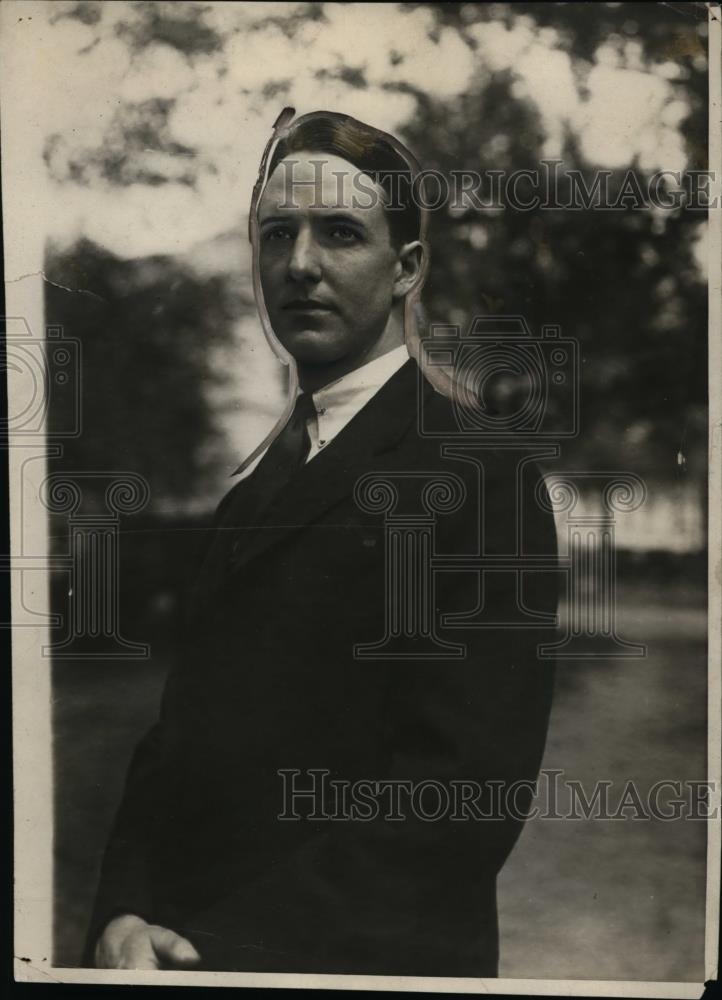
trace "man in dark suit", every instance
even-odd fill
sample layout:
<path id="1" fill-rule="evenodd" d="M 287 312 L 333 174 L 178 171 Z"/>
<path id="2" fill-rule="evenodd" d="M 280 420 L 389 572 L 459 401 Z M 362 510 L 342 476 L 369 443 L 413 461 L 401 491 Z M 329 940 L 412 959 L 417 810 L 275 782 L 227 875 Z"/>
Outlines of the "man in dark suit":
<path id="1" fill-rule="evenodd" d="M 405 347 L 404 304 L 422 279 L 425 253 L 420 212 L 409 198 L 400 212 L 391 209 L 384 171 L 411 169 L 395 141 L 350 119 L 320 114 L 300 119 L 277 144 L 257 210 L 256 251 L 264 321 L 297 366 L 300 390 L 285 426 L 219 505 L 189 611 L 183 651 L 167 680 L 160 720 L 137 749 L 105 857 L 85 958 L 100 966 L 395 975 L 492 976 L 498 973 L 496 878 L 522 827 L 542 755 L 551 701 L 552 666 L 535 655 L 540 636 L 534 628 L 475 628 L 470 621 L 482 605 L 488 622 L 507 623 L 515 599 L 500 574 L 487 574 L 481 591 L 478 574 L 456 567 L 435 575 L 424 635 L 394 626 L 407 612 L 386 588 L 395 554 L 373 501 L 364 503 L 359 486 L 371 472 L 392 492 L 396 511 L 418 524 L 420 485 L 440 481 L 459 494 L 434 524 L 436 550 L 453 555 L 556 552 L 553 520 L 537 503 L 539 472 L 517 449 L 480 448 L 473 458 L 443 454 L 437 438 L 424 433 L 419 414 L 437 428 L 457 428 L 451 401 L 423 379 Z M 526 573 L 523 605 L 550 614 L 556 607 L 555 587 L 540 573 Z M 398 800 L 350 810 L 341 789 L 363 785 Z M 482 792 L 434 818 L 434 796 L 459 785 Z M 428 655 L 428 639 L 447 613 L 463 618 Z M 516 788 L 513 809 L 490 810 L 493 788 Z M 400 807 L 402 793 L 425 784 L 427 793 Z M 406 651 L 384 643 L 390 624 Z M 328 779 L 322 803 L 317 794 L 321 773 Z M 363 187 L 377 198 L 352 198 Z"/>

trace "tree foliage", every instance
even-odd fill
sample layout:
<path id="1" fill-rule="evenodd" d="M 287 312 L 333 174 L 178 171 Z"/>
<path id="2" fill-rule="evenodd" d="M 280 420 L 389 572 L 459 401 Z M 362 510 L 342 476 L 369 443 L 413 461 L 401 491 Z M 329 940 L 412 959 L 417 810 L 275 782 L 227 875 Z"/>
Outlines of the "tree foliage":
<path id="1" fill-rule="evenodd" d="M 625 467 L 666 478 L 678 476 L 685 463 L 696 476 L 703 475 L 706 449 L 706 290 L 699 245 L 704 213 L 687 210 L 517 210 L 508 206 L 501 212 L 433 212 L 431 235 L 433 262 L 424 302 L 431 321 L 464 325 L 479 313 L 523 314 L 533 331 L 550 322 L 579 342 L 582 361 L 582 420 L 580 437 L 565 448 L 565 461 L 588 467 Z M 577 92 L 584 98 L 592 69 L 605 57 L 650 76 L 664 71 L 669 83 L 665 109 L 674 102 L 688 170 L 706 168 L 706 112 L 705 9 L 703 4 L 438 4 L 406 4 L 398 19 L 422 11 L 432 47 L 454 37 L 479 58 L 477 69 L 457 93 L 422 86 L 401 40 L 379 39 L 386 48 L 379 57 L 350 48 L 337 70 L 318 69 L 317 84 L 357 99 L 375 90 L 412 108 L 397 130 L 425 166 L 449 175 L 455 170 L 538 170 L 551 132 L 543 101 L 520 87 L 517 67 L 487 65 L 479 40 L 492 24 L 542 40 L 550 53 L 567 52 Z M 250 297 L 239 293 L 232 264 L 203 279 L 180 255 L 167 254 L 122 261 L 96 239 L 56 248 L 48 257 L 47 275 L 56 283 L 93 292 L 97 299 L 49 288 L 48 317 L 83 339 L 87 383 L 86 433 L 67 449 L 67 460 L 88 468 L 106 465 L 108 456 L 150 477 L 161 493 L 180 497 L 200 491 L 223 444 L 203 386 L 219 376 L 209 364 L 208 347 L 231 340 L 238 320 L 254 311 Z M 73 144 L 66 134 L 51 134 L 45 147 L 49 171 L 61 189 L 97 185 L 110 194 L 131 186 L 144 191 L 197 190 L 204 170 L 213 172 L 213 155 L 174 135 L 172 124 L 179 97 L 151 95 L 120 101 L 98 144 Z M 226 57 L 234 38 L 244 36 L 250 51 L 262 28 L 292 42 L 336 16 L 330 4 L 236 6 L 238 24 L 229 30 L 213 4 L 114 4 L 114 31 L 135 61 L 151 50 L 174 53 L 193 73 L 214 66 L 219 80 L 230 69 Z M 590 182 L 595 169 L 574 119 L 563 120 L 559 154 L 564 170 L 579 169 Z M 270 124 L 282 103 L 295 103 L 294 84 L 280 64 L 259 94 L 239 89 L 249 103 L 262 100 Z M 54 23 L 75 19 L 91 32 L 100 30 L 107 5 L 58 4 Z M 631 137 L 629 163 L 617 168 L 611 187 L 631 167 L 643 184 L 651 169 L 634 150 Z M 222 235 L 243 245 L 243 227 L 230 225 Z M 569 399 L 559 395 L 552 401 L 562 421 Z"/>

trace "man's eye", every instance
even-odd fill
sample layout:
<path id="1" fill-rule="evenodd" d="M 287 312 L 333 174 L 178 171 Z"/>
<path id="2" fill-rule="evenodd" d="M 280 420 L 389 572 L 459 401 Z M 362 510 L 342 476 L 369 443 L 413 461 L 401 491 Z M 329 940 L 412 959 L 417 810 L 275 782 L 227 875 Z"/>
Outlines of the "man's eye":
<path id="1" fill-rule="evenodd" d="M 353 242 L 359 238 L 358 234 L 354 229 L 349 226 L 343 225 L 336 225 L 331 228 L 330 233 L 331 236 L 345 242 Z"/>
<path id="2" fill-rule="evenodd" d="M 264 238 L 266 241 L 287 240 L 292 238 L 292 234 L 290 229 L 283 227 L 280 227 L 270 230 L 265 233 Z"/>

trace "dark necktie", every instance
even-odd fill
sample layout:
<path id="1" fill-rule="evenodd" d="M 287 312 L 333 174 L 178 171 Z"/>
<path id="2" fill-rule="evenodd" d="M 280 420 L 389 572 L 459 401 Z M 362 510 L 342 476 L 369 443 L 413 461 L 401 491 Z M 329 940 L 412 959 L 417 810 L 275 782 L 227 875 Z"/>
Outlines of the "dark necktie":
<path id="1" fill-rule="evenodd" d="M 311 444 L 306 422 L 316 413 L 312 396 L 303 392 L 297 399 L 291 415 L 283 429 L 270 445 L 265 454 L 239 491 L 239 502 L 237 506 L 237 515 L 243 515 L 240 519 L 231 518 L 231 522 L 241 525 L 254 523 L 283 491 L 293 477 L 305 463 Z"/>
<path id="2" fill-rule="evenodd" d="M 311 445 L 306 422 L 316 411 L 310 394 L 300 394 L 291 415 L 283 429 L 273 441 L 252 473 L 234 486 L 221 503 L 223 508 L 217 515 L 213 534 L 196 587 L 196 602 L 198 607 L 205 606 L 210 602 L 225 578 L 237 554 L 248 540 L 248 529 L 260 524 L 273 501 L 281 494 L 304 464 Z"/>

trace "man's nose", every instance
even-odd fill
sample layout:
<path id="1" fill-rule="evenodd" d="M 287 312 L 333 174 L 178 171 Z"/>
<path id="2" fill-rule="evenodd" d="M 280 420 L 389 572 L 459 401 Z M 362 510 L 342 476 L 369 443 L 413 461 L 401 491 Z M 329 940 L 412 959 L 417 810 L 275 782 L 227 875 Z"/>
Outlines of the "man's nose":
<path id="1" fill-rule="evenodd" d="M 321 277 L 321 270 L 319 250 L 312 232 L 303 226 L 299 231 L 294 241 L 293 250 L 288 263 L 288 274 L 292 280 L 302 282 L 318 282 Z"/>

